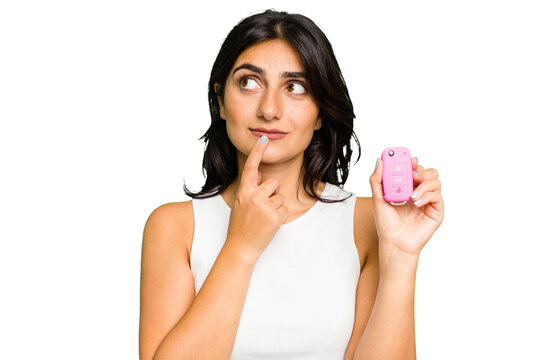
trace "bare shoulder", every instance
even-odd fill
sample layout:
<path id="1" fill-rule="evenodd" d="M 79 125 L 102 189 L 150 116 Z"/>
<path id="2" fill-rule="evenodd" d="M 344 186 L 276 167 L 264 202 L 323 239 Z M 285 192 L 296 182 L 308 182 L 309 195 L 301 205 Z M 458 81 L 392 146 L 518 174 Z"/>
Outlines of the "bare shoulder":
<path id="1" fill-rule="evenodd" d="M 192 201 L 169 203 L 157 207 L 149 216 L 144 228 L 141 262 L 140 309 L 139 344 L 140 359 L 152 359 L 160 343 L 183 315 L 187 310 L 195 297 L 195 288 L 185 244 L 190 237 L 193 226 Z"/>
<path id="2" fill-rule="evenodd" d="M 151 232 L 155 235 L 162 235 L 154 237 L 167 242 L 165 245 L 178 254 L 180 252 L 189 258 L 189 250 L 190 246 L 189 241 L 193 233 L 194 220 L 192 204 L 192 200 L 187 201 L 167 203 L 156 208 L 149 216 L 144 229 L 145 233 Z M 154 238 L 153 235 L 148 238 Z"/>
<path id="3" fill-rule="evenodd" d="M 373 214 L 372 199 L 371 197 L 357 197 L 356 200 L 354 215 L 354 233 L 355 241 L 358 251 L 362 267 L 365 263 L 366 258 L 368 254 L 378 242 L 378 238 Z"/>

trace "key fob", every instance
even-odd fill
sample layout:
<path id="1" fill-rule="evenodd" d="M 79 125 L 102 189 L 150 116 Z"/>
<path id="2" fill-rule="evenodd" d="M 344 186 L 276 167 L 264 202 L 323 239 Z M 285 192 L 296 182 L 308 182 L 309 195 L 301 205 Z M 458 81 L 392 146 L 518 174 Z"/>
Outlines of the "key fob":
<path id="1" fill-rule="evenodd" d="M 382 168 L 383 199 L 393 205 L 403 205 L 409 200 L 413 190 L 412 159 L 411 160 L 410 151 L 405 147 L 392 147 L 384 150 L 381 156 Z"/>

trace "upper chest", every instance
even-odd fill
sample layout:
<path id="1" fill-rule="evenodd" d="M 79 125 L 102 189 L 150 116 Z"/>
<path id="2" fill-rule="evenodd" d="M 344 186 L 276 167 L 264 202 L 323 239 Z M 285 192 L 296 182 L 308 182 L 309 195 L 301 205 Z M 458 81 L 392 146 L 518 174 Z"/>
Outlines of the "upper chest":
<path id="1" fill-rule="evenodd" d="M 357 197 L 355 201 L 353 223 L 354 221 L 354 240 L 360 263 L 363 265 L 366 257 L 370 241 L 374 240 L 369 238 L 371 233 L 370 229 L 373 225 L 372 203 L 371 198 L 361 197 Z M 194 230 L 195 224 L 193 206 L 193 200 L 181 203 L 177 203 L 179 213 L 177 219 L 182 219 L 182 224 L 181 228 L 182 234 L 178 237 L 179 241 L 178 245 L 183 248 L 188 260 L 190 259 L 193 246 Z M 301 213 L 290 216 L 286 222 L 291 221 L 303 214 Z"/>

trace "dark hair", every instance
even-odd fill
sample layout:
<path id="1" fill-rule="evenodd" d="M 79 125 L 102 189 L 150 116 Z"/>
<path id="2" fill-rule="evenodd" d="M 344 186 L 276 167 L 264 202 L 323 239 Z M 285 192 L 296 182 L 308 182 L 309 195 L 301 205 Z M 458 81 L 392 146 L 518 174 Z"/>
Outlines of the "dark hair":
<path id="1" fill-rule="evenodd" d="M 200 199 L 210 197 L 220 193 L 232 183 L 238 175 L 237 152 L 226 131 L 226 123 L 220 116 L 218 97 L 224 98 L 225 82 L 232 67 L 237 58 L 246 48 L 259 42 L 277 39 L 286 41 L 296 48 L 306 75 L 307 86 L 319 108 L 319 115 L 322 119 L 322 127 L 314 132 L 311 142 L 304 152 L 303 166 L 305 171 L 302 185 L 308 196 L 324 202 L 338 202 L 319 197 L 314 190 L 315 180 L 326 182 L 339 186 L 344 184 L 347 180 L 351 155 L 350 138 L 354 137 L 359 148 L 358 162 L 360 155 L 360 145 L 353 129 L 354 112 L 347 88 L 330 43 L 319 27 L 312 20 L 302 15 L 276 11 L 271 9 L 258 14 L 251 15 L 238 23 L 230 32 L 223 43 L 212 68 L 208 86 L 208 97 L 211 116 L 211 123 L 209 128 L 199 140 L 204 138 L 206 145 L 202 166 L 207 175 L 206 182 L 199 193 L 193 193 L 187 190 L 184 181 L 184 192 L 190 197 Z M 216 93 L 213 84 L 217 82 L 220 86 Z M 338 170 L 341 174 L 341 181 L 338 177 Z M 311 195 L 307 190 L 306 185 L 311 191 Z"/>

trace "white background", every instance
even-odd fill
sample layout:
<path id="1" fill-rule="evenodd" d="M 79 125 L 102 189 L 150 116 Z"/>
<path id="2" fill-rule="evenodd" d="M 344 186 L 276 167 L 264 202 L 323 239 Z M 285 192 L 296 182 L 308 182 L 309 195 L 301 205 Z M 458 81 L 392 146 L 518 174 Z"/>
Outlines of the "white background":
<path id="1" fill-rule="evenodd" d="M 210 123 L 207 99 L 207 85 L 212 65 L 226 34 L 244 17 L 268 8 L 303 13 L 323 29 L 333 46 L 355 107 L 355 130 L 363 149 L 359 163 L 352 163 L 345 189 L 370 197 L 369 179 L 377 158 L 386 146 L 407 146 L 423 166 L 439 170 L 445 204 L 445 220 L 422 252 L 416 283 L 416 330 L 418 359 L 540 359 L 539 262 L 538 208 L 540 181 L 536 124 L 540 119 L 540 11 L 536 1 L 392 1 L 360 2 L 354 6 L 306 1 L 271 1 L 186 5 L 174 1 L 3 1 L 0 6 L 0 359 L 135 359 L 138 355 L 140 257 L 143 227 L 150 213 L 161 204 L 190 200 L 182 191 L 184 180 L 191 191 L 199 191 L 204 182 L 201 166 L 204 144 L 200 139 Z M 354 144 L 353 161 L 359 155 Z"/>

